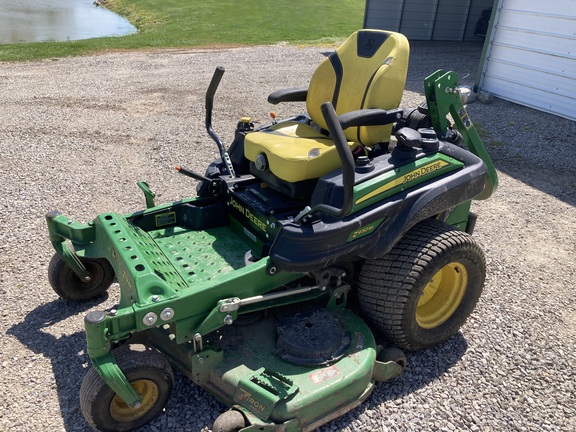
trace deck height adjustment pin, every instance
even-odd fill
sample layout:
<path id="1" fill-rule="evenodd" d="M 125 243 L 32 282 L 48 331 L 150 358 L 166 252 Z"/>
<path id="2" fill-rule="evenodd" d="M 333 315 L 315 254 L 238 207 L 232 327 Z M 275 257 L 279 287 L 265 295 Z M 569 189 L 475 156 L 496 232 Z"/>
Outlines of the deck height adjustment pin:
<path id="1" fill-rule="evenodd" d="M 202 335 L 199 333 L 195 333 L 192 340 L 193 344 L 193 348 L 195 353 L 203 350 L 203 346 Z"/>

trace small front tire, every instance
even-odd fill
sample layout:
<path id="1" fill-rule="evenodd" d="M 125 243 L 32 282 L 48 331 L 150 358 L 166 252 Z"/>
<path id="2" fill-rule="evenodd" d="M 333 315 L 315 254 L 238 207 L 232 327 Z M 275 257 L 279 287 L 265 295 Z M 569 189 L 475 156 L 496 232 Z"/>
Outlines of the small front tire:
<path id="1" fill-rule="evenodd" d="M 160 413 L 170 397 L 174 383 L 174 377 L 172 369 L 166 358 L 159 353 L 142 345 L 126 345 L 114 351 L 116 362 L 132 386 L 143 397 L 139 407 L 130 407 L 105 383 L 93 366 L 89 371 L 82 382 L 80 393 L 80 404 L 83 415 L 91 426 L 98 431 L 107 432 L 121 432 L 133 430 L 147 423 Z"/>
<path id="2" fill-rule="evenodd" d="M 402 368 L 402 372 L 406 369 L 407 365 L 407 360 L 406 356 L 403 351 L 398 348 L 394 347 L 390 347 L 383 350 L 378 356 L 378 361 L 385 363 L 389 362 L 393 362 Z"/>
<path id="3" fill-rule="evenodd" d="M 90 300 L 99 296 L 108 290 L 114 279 L 114 270 L 110 264 L 106 259 L 92 259 L 80 257 L 80 260 L 90 274 L 90 281 L 85 281 L 81 280 L 59 254 L 55 254 L 50 261 L 48 269 L 48 280 L 54 291 L 61 297 L 69 300 L 82 301 Z"/>
<path id="4" fill-rule="evenodd" d="M 212 432 L 238 432 L 242 429 L 246 427 L 246 421 L 243 415 L 239 411 L 235 410 L 230 410 L 221 414 L 216 420 L 213 425 Z"/>

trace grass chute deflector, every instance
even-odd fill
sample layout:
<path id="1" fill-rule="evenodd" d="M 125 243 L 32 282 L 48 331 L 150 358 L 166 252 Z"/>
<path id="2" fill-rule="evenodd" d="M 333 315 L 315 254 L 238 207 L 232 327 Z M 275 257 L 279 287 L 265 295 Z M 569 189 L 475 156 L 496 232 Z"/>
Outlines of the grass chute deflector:
<path id="1" fill-rule="evenodd" d="M 91 311 L 85 318 L 87 350 L 93 365 L 81 385 L 80 406 L 90 426 L 103 431 L 127 431 L 144 425 L 164 409 L 173 388 L 174 367 L 231 408 L 215 421 L 213 431 L 310 431 L 363 403 L 378 383 L 400 376 L 407 363 L 404 352 L 430 348 L 452 337 L 474 310 L 485 280 L 485 257 L 471 235 L 477 218 L 470 211 L 471 200 L 487 198 L 497 186 L 496 172 L 459 98 L 456 74 L 439 70 L 425 80 L 426 104 L 410 109 L 398 107 L 405 81 L 409 46 L 404 35 L 380 30 L 359 30 L 317 67 L 308 87 L 277 91 L 268 98 L 272 103 L 306 102 L 308 112 L 255 128 L 249 117 L 240 118 L 232 144 L 226 149 L 212 127 L 213 99 L 224 70 L 217 68 L 206 95 L 206 128 L 221 154 L 202 175 L 180 166 L 176 170 L 198 181 L 197 196 L 158 205 L 147 182 L 140 182 L 147 208 L 130 214 L 102 213 L 86 224 L 53 211 L 46 215 L 50 239 L 56 251 L 48 270 L 49 282 L 57 294 L 72 301 L 90 300 L 106 292 L 116 277 L 120 288 L 118 304 L 112 309 Z M 456 124 L 447 123 L 447 113 Z"/>

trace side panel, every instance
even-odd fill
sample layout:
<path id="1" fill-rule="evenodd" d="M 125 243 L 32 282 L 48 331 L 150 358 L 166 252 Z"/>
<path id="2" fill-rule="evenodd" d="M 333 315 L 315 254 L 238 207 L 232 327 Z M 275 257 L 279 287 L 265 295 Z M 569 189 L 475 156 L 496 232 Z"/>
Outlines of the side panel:
<path id="1" fill-rule="evenodd" d="M 342 261 L 357 258 L 375 258 L 387 252 L 407 230 L 420 221 L 440 214 L 476 197 L 483 191 L 487 172 L 486 166 L 478 157 L 456 146 L 445 144 L 442 158 L 446 157 L 462 161 L 465 166 L 431 178 L 423 177 L 424 181 L 413 187 L 397 190 L 391 195 L 387 195 L 387 191 L 373 197 L 368 192 L 363 196 L 368 196 L 365 207 L 342 220 L 325 216 L 311 223 L 301 224 L 288 223 L 283 226 L 276 238 L 270 251 L 270 257 L 275 266 L 282 270 L 303 272 L 325 267 Z M 338 182 L 341 186 L 341 180 L 335 174 L 323 194 L 319 192 L 317 199 L 335 206 L 338 199 Z M 421 159 L 423 166 L 429 165 L 432 161 Z M 376 192 L 379 186 L 373 186 L 366 191 Z M 326 196 L 334 201 L 326 201 Z M 411 172 L 416 169 L 412 164 Z M 401 184 L 393 187 L 401 188 Z"/>

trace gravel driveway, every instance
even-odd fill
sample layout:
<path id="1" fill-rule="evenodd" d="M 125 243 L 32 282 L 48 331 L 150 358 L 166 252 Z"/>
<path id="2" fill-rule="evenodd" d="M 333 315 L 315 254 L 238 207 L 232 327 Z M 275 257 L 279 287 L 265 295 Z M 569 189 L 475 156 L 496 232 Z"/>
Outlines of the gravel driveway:
<path id="1" fill-rule="evenodd" d="M 81 431 L 89 429 L 79 409 L 78 393 L 89 363 L 83 335 L 83 317 L 89 310 L 113 306 L 116 290 L 106 299 L 77 305 L 60 299 L 51 290 L 45 273 L 53 251 L 46 235 L 44 213 L 55 209 L 84 222 L 105 211 L 130 212 L 144 207 L 144 198 L 134 182 L 146 179 L 162 203 L 193 195 L 194 185 L 189 178 L 176 174 L 173 167 L 179 164 L 200 172 L 217 154 L 203 127 L 203 96 L 214 68 L 222 64 L 227 70 L 215 100 L 215 129 L 230 143 L 237 118 L 248 114 L 257 122 L 265 121 L 271 107 L 265 102 L 269 91 L 306 84 L 314 68 L 332 48 L 276 46 L 266 47 L 112 53 L 95 56 L 0 65 L 0 293 L 2 301 L 0 328 L 0 431 Z M 470 117 L 477 124 L 500 173 L 500 188 L 492 199 L 473 205 L 479 217 L 475 234 L 488 258 L 488 280 L 477 310 L 458 335 L 435 349 L 408 355 L 409 365 L 402 378 L 380 385 L 364 405 L 323 427 L 321 431 L 572 431 L 576 430 L 576 349 L 576 210 L 576 123 L 500 100 L 489 105 L 469 104 Z M 422 78 L 440 67 L 456 70 L 468 85 L 474 80 L 482 46 L 476 43 L 415 43 L 413 47 L 404 106 L 414 106 L 422 100 Z M 165 411 L 145 431 L 206 431 L 224 407 L 178 374 L 175 391 Z M 304 110 L 301 104 L 274 107 L 280 117 Z"/>

